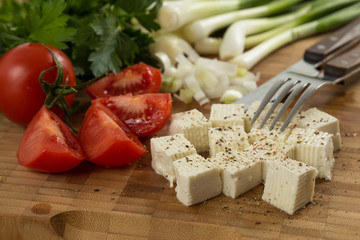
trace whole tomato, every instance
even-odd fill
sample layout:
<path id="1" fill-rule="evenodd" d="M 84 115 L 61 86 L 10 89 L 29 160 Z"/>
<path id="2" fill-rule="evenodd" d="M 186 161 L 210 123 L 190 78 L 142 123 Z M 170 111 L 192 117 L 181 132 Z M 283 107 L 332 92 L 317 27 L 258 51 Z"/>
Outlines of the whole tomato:
<path id="1" fill-rule="evenodd" d="M 26 126 L 43 105 L 46 96 L 41 87 L 39 79 L 40 73 L 45 70 L 55 66 L 55 62 L 50 52 L 46 47 L 39 43 L 26 43 L 15 47 L 4 54 L 0 59 L 0 111 L 10 120 L 18 124 Z M 64 52 L 52 46 L 45 45 L 51 49 L 62 66 L 64 71 L 64 81 L 68 77 L 68 85 L 76 86 L 76 79 L 74 69 L 70 60 Z M 57 75 L 57 69 L 55 68 L 44 75 L 44 80 L 49 83 L 53 83 Z M 71 106 L 75 96 L 72 94 L 65 97 L 67 102 Z M 61 113 L 60 108 L 53 109 L 57 114 Z"/>

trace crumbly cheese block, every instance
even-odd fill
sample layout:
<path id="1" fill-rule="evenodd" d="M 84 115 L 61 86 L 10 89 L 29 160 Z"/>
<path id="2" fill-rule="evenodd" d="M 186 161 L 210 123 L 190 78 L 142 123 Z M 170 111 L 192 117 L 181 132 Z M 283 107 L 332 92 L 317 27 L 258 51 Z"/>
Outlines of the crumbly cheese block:
<path id="1" fill-rule="evenodd" d="M 212 127 L 217 127 L 238 126 L 244 126 L 245 108 L 244 104 L 212 104 L 210 114 L 209 120 L 211 121 L 212 125 Z"/>
<path id="2" fill-rule="evenodd" d="M 307 203 L 312 201 L 314 193 L 315 179 L 317 175 L 317 171 L 315 168 L 298 161 L 287 158 L 272 162 L 270 166 L 267 175 L 262 199 L 280 209 L 291 215 L 297 210 L 305 206 Z"/>
<path id="3" fill-rule="evenodd" d="M 261 162 L 252 160 L 244 151 L 231 150 L 218 153 L 209 159 L 212 162 L 221 169 L 222 189 L 223 194 L 230 197 L 235 198 L 253 188 L 257 186 L 261 183 Z"/>
<path id="4" fill-rule="evenodd" d="M 271 139 L 263 139 L 260 141 L 254 142 L 254 143 L 244 150 L 244 151 L 248 153 L 248 156 L 251 156 L 254 161 L 260 161 L 262 169 L 261 172 L 261 178 L 263 182 L 265 182 L 269 166 L 275 161 L 278 161 L 287 158 L 295 158 L 295 149 L 293 145 L 288 145 L 285 143 L 275 141 Z"/>
<path id="5" fill-rule="evenodd" d="M 292 121 L 294 123 L 298 126 L 304 128 L 309 128 L 317 130 L 331 134 L 333 134 L 334 151 L 341 150 L 341 137 L 340 133 L 339 120 L 333 116 L 316 108 L 311 108 L 304 111 L 300 112 L 296 115 Z"/>
<path id="6" fill-rule="evenodd" d="M 251 127 L 250 124 L 253 117 L 261 103 L 261 101 L 254 101 L 248 108 L 245 115 L 244 122 L 245 126 L 245 130 L 250 133 L 251 128 L 260 126 L 261 123 L 267 114 L 267 113 L 270 109 L 273 103 L 269 102 L 262 111 L 261 113 L 255 122 Z M 283 104 L 281 103 L 280 102 L 268 119 L 267 122 L 271 124 L 279 112 Z M 286 112 L 280 117 L 279 121 L 284 121 L 286 118 Z"/>
<path id="7" fill-rule="evenodd" d="M 180 133 L 182 134 L 177 134 L 173 135 L 153 138 L 150 141 L 152 160 L 151 164 L 156 173 L 161 175 L 168 179 L 172 188 L 174 183 L 176 179 L 173 165 L 173 161 L 195 153 L 196 153 L 195 147 L 185 138 L 184 134 Z"/>
<path id="8" fill-rule="evenodd" d="M 284 131 L 281 132 L 280 130 L 283 124 L 283 122 L 277 122 L 273 128 L 272 130 L 269 130 L 271 123 L 267 123 L 261 128 L 260 129 L 260 125 L 252 128 L 250 132 L 248 134 L 250 144 L 251 143 L 255 143 L 253 142 L 269 139 L 279 142 L 281 142 L 285 143 L 292 130 L 296 127 L 296 125 L 292 123 L 287 126 Z"/>
<path id="9" fill-rule="evenodd" d="M 323 178 L 327 180 L 331 180 L 332 176 L 332 170 L 335 160 L 333 155 L 333 151 L 332 134 L 308 128 L 309 129 L 295 128 L 292 132 L 288 138 L 287 143 L 294 145 L 295 149 L 295 159 L 303 162 L 314 167 L 318 169 L 318 177 Z"/>
<path id="10" fill-rule="evenodd" d="M 249 146 L 248 138 L 247 134 L 244 130 L 244 126 L 231 126 L 227 127 L 218 127 L 209 129 L 209 151 L 210 157 L 217 153 L 223 151 L 227 149 L 242 150 Z"/>
<path id="11" fill-rule="evenodd" d="M 188 111 L 174 114 L 171 117 L 171 123 L 169 127 L 169 131 L 170 135 L 174 134 L 183 133 L 185 137 L 194 145 L 198 153 L 200 153 L 208 151 L 209 147 L 208 129 L 211 127 L 211 123 L 201 112 L 196 109 L 193 109 Z"/>
<path id="12" fill-rule="evenodd" d="M 221 194 L 222 184 L 220 174 L 220 169 L 208 160 L 201 156 L 197 154 L 193 154 L 177 160 L 173 162 L 176 175 L 177 182 L 177 186 L 175 190 L 177 191 L 177 197 L 180 202 L 187 206 L 193 205 L 201 202 Z"/>

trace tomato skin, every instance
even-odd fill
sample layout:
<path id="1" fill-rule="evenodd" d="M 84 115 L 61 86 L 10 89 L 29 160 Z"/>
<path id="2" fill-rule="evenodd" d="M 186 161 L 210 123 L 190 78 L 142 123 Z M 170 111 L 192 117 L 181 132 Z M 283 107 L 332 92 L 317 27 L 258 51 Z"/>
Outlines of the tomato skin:
<path id="1" fill-rule="evenodd" d="M 117 74 L 111 73 L 92 84 L 86 89 L 86 91 L 90 97 L 94 98 L 103 97 L 107 97 L 120 95 L 124 95 L 130 93 L 134 95 L 146 93 L 154 93 L 159 92 L 161 85 L 162 78 L 160 70 L 140 62 L 140 63 L 130 66 L 124 69 Z"/>
<path id="2" fill-rule="evenodd" d="M 83 151 L 77 138 L 67 125 L 54 113 L 50 110 L 43 106 L 29 124 L 19 146 L 17 153 L 18 162 L 19 164 L 34 170 L 45 172 L 54 173 L 65 172 L 79 165 L 85 158 Z"/>
<path id="3" fill-rule="evenodd" d="M 79 135 L 79 139 L 85 153 L 87 160 L 98 165 L 109 167 L 115 167 L 124 166 L 138 159 L 146 153 L 145 147 L 137 138 L 126 126 L 122 121 L 109 110 L 100 104 L 94 103 L 90 107 L 86 113 Z"/>
<path id="4" fill-rule="evenodd" d="M 107 98 L 99 98 L 92 101 L 93 102 L 99 102 L 108 108 L 123 121 L 130 130 L 138 137 L 144 137 L 152 135 L 164 127 L 170 118 L 172 110 L 172 101 L 171 94 L 167 93 L 149 93 L 134 96 L 130 94 L 126 95 L 109 97 Z"/>
<path id="5" fill-rule="evenodd" d="M 16 123 L 25 126 L 30 122 L 32 118 L 39 110 L 43 104 L 46 96 L 41 87 L 39 80 L 40 72 L 56 65 L 49 50 L 39 43 L 25 43 L 11 49 L 0 58 L 0 110 L 7 118 Z M 52 50 L 62 66 L 64 70 L 64 79 L 68 75 L 68 85 L 76 85 L 76 79 L 73 66 L 69 58 L 60 50 L 52 46 L 46 45 Z M 57 69 L 53 69 L 44 75 L 44 81 L 51 83 L 55 81 L 57 73 Z M 72 105 L 74 98 L 74 94 L 65 97 L 69 105 Z M 61 112 L 60 107 L 53 110 L 60 115 Z"/>

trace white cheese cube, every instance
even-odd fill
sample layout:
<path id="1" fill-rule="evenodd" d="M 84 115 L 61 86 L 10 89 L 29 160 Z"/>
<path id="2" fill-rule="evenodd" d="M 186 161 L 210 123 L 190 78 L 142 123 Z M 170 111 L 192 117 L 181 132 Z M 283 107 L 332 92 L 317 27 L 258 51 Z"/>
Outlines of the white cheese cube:
<path id="1" fill-rule="evenodd" d="M 260 115 L 259 115 L 257 119 L 251 127 L 250 125 L 251 121 L 261 103 L 261 101 L 254 101 L 248 108 L 245 115 L 244 121 L 245 126 L 245 130 L 248 132 L 254 127 L 259 127 L 261 123 L 264 119 L 268 112 L 272 106 L 273 102 L 269 102 L 262 111 Z M 283 105 L 284 104 L 280 103 L 278 105 L 268 119 L 266 123 L 270 123 L 271 124 L 277 115 L 280 111 L 280 110 Z M 285 113 L 280 117 L 279 121 L 283 121 L 286 119 L 287 111 L 285 111 Z"/>
<path id="2" fill-rule="evenodd" d="M 332 176 L 332 170 L 335 160 L 333 156 L 333 151 L 332 134 L 327 133 L 312 129 L 307 129 L 297 128 L 292 131 L 286 143 L 294 145 L 295 149 L 295 160 L 301 161 L 318 169 L 318 177 L 323 178 L 327 180 L 331 180 Z"/>
<path id="3" fill-rule="evenodd" d="M 298 161 L 297 161 L 288 158 L 277 161 L 275 161 L 270 165 L 267 176 L 262 199 L 280 209 L 291 215 L 297 210 L 305 206 L 307 203 L 312 201 L 314 192 L 315 183 L 315 179 L 317 175 L 317 171 L 315 168 Z"/>
<path id="4" fill-rule="evenodd" d="M 177 186 L 175 190 L 177 191 L 177 197 L 180 202 L 187 206 L 199 203 L 206 200 L 221 194 L 222 186 L 220 175 L 220 169 L 208 160 L 197 154 L 193 154 L 180 159 L 174 161 L 174 167 L 176 175 L 177 182 Z"/>
<path id="5" fill-rule="evenodd" d="M 257 141 L 261 141 L 265 139 L 270 139 L 278 142 L 282 142 L 285 143 L 287 139 L 291 132 L 296 126 L 295 124 L 290 124 L 286 127 L 284 131 L 281 132 L 280 130 L 283 124 L 283 122 L 277 122 L 273 128 L 272 130 L 269 130 L 271 123 L 266 123 L 262 128 L 258 127 L 261 125 L 252 128 L 248 135 L 250 144 L 251 143 L 253 143 Z"/>
<path id="6" fill-rule="evenodd" d="M 212 156 L 217 153 L 223 151 L 227 149 L 242 150 L 249 146 L 248 137 L 245 131 L 244 130 L 243 126 L 231 126 L 227 127 L 222 127 L 210 128 L 209 131 L 209 148 L 210 148 L 209 152 L 210 156 Z"/>
<path id="7" fill-rule="evenodd" d="M 173 161 L 195 153 L 196 153 L 195 147 L 185 138 L 184 134 L 174 134 L 176 135 L 167 136 L 152 138 L 150 141 L 152 160 L 151 164 L 156 173 L 161 175 L 168 179 L 172 188 L 174 183 L 176 179 L 173 165 Z"/>
<path id="8" fill-rule="evenodd" d="M 276 142 L 270 139 L 262 139 L 262 141 L 255 142 L 247 148 L 244 151 L 255 160 L 261 162 L 261 168 L 262 166 L 261 175 L 262 181 L 265 182 L 266 180 L 268 169 L 271 163 L 275 161 L 278 161 L 282 159 L 291 158 L 295 157 L 295 149 L 293 145 L 287 145 L 286 143 Z"/>
<path id="9" fill-rule="evenodd" d="M 183 133 L 185 137 L 194 145 L 198 153 L 204 152 L 208 151 L 209 147 L 208 129 L 211 127 L 211 122 L 207 119 L 205 117 L 201 112 L 195 109 L 189 111 L 173 114 L 171 117 L 171 123 L 169 127 L 169 132 L 171 135 L 174 134 Z"/>
<path id="10" fill-rule="evenodd" d="M 210 114 L 209 120 L 211 121 L 212 125 L 212 127 L 222 127 L 233 126 L 237 125 L 240 126 L 244 126 L 245 108 L 243 104 L 212 104 Z"/>
<path id="11" fill-rule="evenodd" d="M 309 128 L 317 130 L 331 134 L 333 134 L 334 151 L 340 150 L 341 146 L 341 140 L 339 123 L 338 119 L 331 115 L 316 108 L 311 108 L 304 111 L 300 112 L 296 115 L 292 121 L 294 123 L 299 127 L 305 128 Z"/>
<path id="12" fill-rule="evenodd" d="M 218 153 L 209 159 L 212 162 L 221 169 L 222 187 L 222 191 L 224 195 L 230 197 L 235 198 L 253 188 L 257 186 L 261 183 L 261 162 L 253 160 L 249 155 L 242 151 L 232 150 Z"/>

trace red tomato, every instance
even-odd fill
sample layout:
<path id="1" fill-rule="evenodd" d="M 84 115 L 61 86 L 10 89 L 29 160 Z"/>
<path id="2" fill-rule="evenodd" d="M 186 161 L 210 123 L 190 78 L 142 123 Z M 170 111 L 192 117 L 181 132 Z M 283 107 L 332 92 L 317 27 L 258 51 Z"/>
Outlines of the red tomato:
<path id="1" fill-rule="evenodd" d="M 145 147 L 120 119 L 104 106 L 95 102 L 88 110 L 85 116 L 79 135 L 80 142 L 84 150 L 87 160 L 96 164 L 109 167 L 124 166 L 138 159 L 147 152 Z"/>
<path id="2" fill-rule="evenodd" d="M 77 138 L 67 125 L 54 113 L 50 110 L 43 106 L 29 124 L 18 148 L 17 156 L 19 164 L 35 170 L 53 173 L 63 172 L 72 169 L 81 163 L 85 158 L 83 151 Z"/>
<path id="3" fill-rule="evenodd" d="M 16 123 L 23 125 L 27 125 L 39 110 L 43 104 L 46 96 L 41 87 L 39 81 L 40 72 L 56 65 L 51 54 L 46 48 L 39 43 L 25 43 L 14 48 L 5 53 L 0 59 L 0 110 L 7 118 Z M 52 50 L 64 69 L 64 79 L 68 76 L 68 85 L 76 85 L 76 79 L 72 63 L 66 55 L 60 50 L 54 47 L 46 45 Z M 55 81 L 57 73 L 57 69 L 53 69 L 44 75 L 44 81 L 51 83 Z M 74 95 L 67 95 L 66 99 L 70 106 L 73 103 Z M 55 111 L 60 113 L 60 107 Z"/>
<path id="4" fill-rule="evenodd" d="M 130 93 L 134 94 L 150 93 L 154 93 L 159 91 L 161 86 L 161 74 L 160 70 L 143 63 L 139 63 L 128 67 L 124 69 L 117 74 L 112 73 L 90 85 L 86 90 L 89 95 L 93 98 L 102 97 L 107 97 L 111 96 L 124 95 Z"/>
<path id="5" fill-rule="evenodd" d="M 162 129 L 169 119 L 172 109 L 172 101 L 170 93 L 150 93 L 148 94 L 144 94 L 132 96 L 131 94 L 106 98 L 99 98 L 92 101 L 95 102 L 99 102 L 104 105 L 117 115 L 136 136 L 141 137 L 149 136 Z"/>

